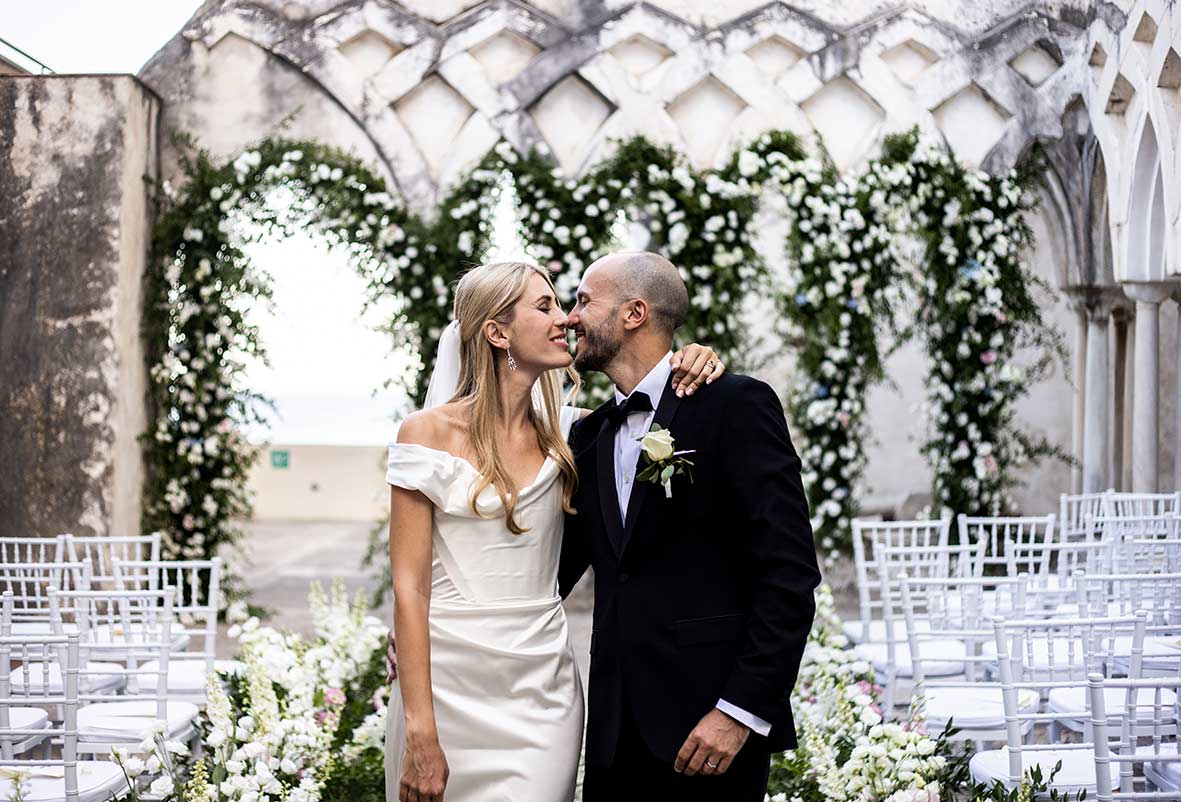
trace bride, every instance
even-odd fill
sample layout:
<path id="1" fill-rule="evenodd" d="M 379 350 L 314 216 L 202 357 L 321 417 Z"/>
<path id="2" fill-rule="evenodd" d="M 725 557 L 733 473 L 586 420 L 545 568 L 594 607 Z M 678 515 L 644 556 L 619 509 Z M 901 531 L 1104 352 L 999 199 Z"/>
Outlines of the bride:
<path id="1" fill-rule="evenodd" d="M 388 710 L 385 764 L 387 800 L 419 802 L 453 802 L 559 802 L 572 799 L 583 733 L 583 693 L 556 584 L 561 535 L 577 476 L 567 437 L 571 424 L 586 411 L 563 405 L 563 379 L 579 384 L 567 343 L 566 319 L 547 271 L 534 265 L 510 262 L 479 266 L 463 276 L 455 292 L 454 321 L 444 333 L 424 409 L 405 418 L 389 451 L 387 480 L 391 487 L 390 547 L 395 602 L 394 621 L 399 657 Z M 694 345 L 673 356 L 674 367 L 685 364 L 673 379 L 680 387 L 697 386 L 719 368 L 705 369 L 714 352 Z"/>

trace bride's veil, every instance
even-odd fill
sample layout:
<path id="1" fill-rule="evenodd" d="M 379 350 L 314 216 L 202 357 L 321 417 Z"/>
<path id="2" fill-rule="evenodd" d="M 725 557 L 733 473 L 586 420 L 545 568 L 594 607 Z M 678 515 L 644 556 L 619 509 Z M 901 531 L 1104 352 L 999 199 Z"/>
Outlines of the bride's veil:
<path id="1" fill-rule="evenodd" d="M 458 390 L 461 367 L 461 342 L 458 321 L 453 320 L 447 326 L 440 337 L 433 371 L 430 379 L 422 408 L 426 409 L 444 404 L 451 400 Z M 541 382 L 535 382 L 532 391 L 533 405 L 538 409 L 544 409 L 544 403 Z"/>
<path id="2" fill-rule="evenodd" d="M 440 338 L 434 367 L 429 383 L 423 406 L 426 409 L 444 404 L 451 400 L 457 392 L 460 375 L 461 345 L 458 321 L 453 320 L 444 330 Z"/>

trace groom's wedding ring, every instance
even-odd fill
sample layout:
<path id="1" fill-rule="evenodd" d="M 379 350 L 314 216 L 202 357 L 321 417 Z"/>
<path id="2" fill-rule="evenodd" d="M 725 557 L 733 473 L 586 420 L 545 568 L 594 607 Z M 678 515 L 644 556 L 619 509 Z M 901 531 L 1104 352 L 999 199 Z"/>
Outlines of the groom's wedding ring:
<path id="1" fill-rule="evenodd" d="M 715 361 L 713 360 L 708 360 L 706 364 L 706 366 L 712 370 L 716 365 Z"/>

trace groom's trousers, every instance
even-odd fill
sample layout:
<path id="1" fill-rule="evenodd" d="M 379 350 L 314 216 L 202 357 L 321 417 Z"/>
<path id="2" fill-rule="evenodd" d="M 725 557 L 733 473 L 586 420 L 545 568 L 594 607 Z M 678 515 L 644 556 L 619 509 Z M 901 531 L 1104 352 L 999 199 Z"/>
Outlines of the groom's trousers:
<path id="1" fill-rule="evenodd" d="M 645 743 L 629 712 L 625 711 L 614 760 L 609 768 L 588 763 L 585 770 L 583 797 L 584 802 L 652 802 L 656 800 L 675 800 L 679 802 L 764 802 L 769 774 L 770 755 L 751 747 L 761 738 L 753 737 L 738 753 L 725 774 L 688 776 L 675 771 L 672 761 L 664 761 L 654 756 Z"/>

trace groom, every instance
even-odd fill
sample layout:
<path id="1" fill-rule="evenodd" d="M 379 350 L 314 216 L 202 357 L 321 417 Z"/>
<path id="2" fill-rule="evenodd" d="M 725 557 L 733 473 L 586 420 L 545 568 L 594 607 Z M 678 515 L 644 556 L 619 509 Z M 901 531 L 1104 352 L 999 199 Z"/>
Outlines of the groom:
<path id="1" fill-rule="evenodd" d="M 560 576 L 561 595 L 566 596 L 590 564 L 594 569 L 594 608 L 586 746 L 585 802 L 659 799 L 763 802 L 771 753 L 796 747 L 790 697 L 814 614 L 813 590 L 820 580 L 798 458 L 790 440 L 781 404 L 769 385 L 732 373 L 681 397 L 669 386 L 672 336 L 688 315 L 688 293 L 676 267 L 656 253 L 616 253 L 598 260 L 584 274 L 568 324 L 576 335 L 575 367 L 604 372 L 615 384 L 614 398 L 574 425 L 570 438 L 580 478 L 572 515 L 567 519 Z M 692 469 L 672 477 L 669 487 L 639 479 L 642 436 L 653 427 L 667 429 Z"/>

